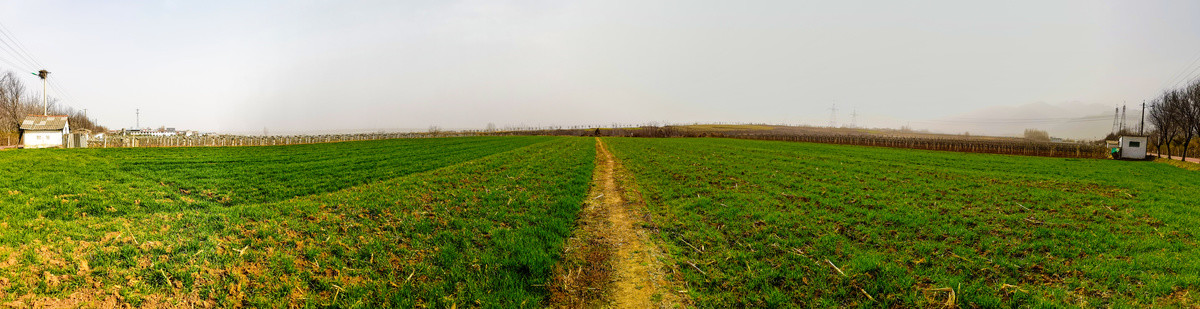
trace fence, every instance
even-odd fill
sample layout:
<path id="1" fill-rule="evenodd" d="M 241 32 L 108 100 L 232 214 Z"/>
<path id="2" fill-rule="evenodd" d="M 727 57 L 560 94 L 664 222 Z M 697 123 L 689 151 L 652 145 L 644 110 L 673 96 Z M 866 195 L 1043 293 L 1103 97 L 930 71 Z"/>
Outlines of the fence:
<path id="1" fill-rule="evenodd" d="M 1037 142 L 1018 139 L 994 139 L 967 137 L 923 137 L 862 134 L 843 134 L 813 130 L 798 130 L 779 133 L 768 130 L 742 130 L 720 131 L 689 130 L 670 126 L 657 127 L 626 128 L 606 130 L 589 129 L 583 130 L 547 130 L 525 132 L 529 134 L 558 135 L 591 135 L 637 137 L 720 137 L 765 140 L 789 141 L 902 148 L 963 152 L 1055 157 L 1086 158 L 1105 158 L 1109 156 L 1108 150 L 1104 145 L 1092 144 L 1070 143 Z"/>
<path id="2" fill-rule="evenodd" d="M 1055 157 L 1084 158 L 1108 158 L 1108 149 L 1102 145 L 1071 143 L 1034 142 L 1030 141 L 1010 141 L 903 137 L 859 135 L 788 135 L 766 134 L 744 134 L 730 137 L 750 139 L 792 141 L 839 144 L 902 148 L 963 152 Z"/>
<path id="3" fill-rule="evenodd" d="M 88 143 L 88 147 L 107 148 L 136 147 L 210 147 L 233 146 L 266 146 L 358 141 L 409 138 L 459 137 L 468 136 L 495 135 L 476 132 L 439 132 L 435 133 L 374 133 L 352 134 L 314 135 L 273 136 L 248 136 L 226 135 L 194 136 L 153 136 L 107 135 L 94 138 Z"/>
<path id="4" fill-rule="evenodd" d="M 596 129 L 562 129 L 497 132 L 465 131 L 421 133 L 380 133 L 278 136 L 247 136 L 225 135 L 201 136 L 144 136 L 110 135 L 95 138 L 88 142 L 88 147 L 112 148 L 117 147 L 178 147 L 265 146 L 409 138 L 516 135 L 590 135 L 648 137 L 718 137 L 856 145 L 948 151 L 1073 158 L 1108 158 L 1108 149 L 1102 145 L 1092 144 L 1036 142 L 1015 139 L 1009 140 L 995 140 L 964 138 L 945 138 L 806 132 L 775 133 L 755 130 L 716 132 L 690 130 L 680 130 L 677 126 L 626 128 L 600 130 Z"/>

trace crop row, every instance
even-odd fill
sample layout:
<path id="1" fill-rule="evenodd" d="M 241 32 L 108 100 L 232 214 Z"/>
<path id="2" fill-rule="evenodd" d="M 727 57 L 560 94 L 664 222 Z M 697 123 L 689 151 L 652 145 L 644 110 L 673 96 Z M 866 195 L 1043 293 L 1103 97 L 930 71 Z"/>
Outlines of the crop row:
<path id="1" fill-rule="evenodd" d="M 96 154 L 118 162 L 121 168 L 133 174 L 174 186 L 194 194 L 218 200 L 225 204 L 238 204 L 276 201 L 297 196 L 334 191 L 356 185 L 446 166 L 548 140 L 544 137 L 471 137 L 465 138 L 408 139 L 355 142 L 349 145 L 337 143 L 313 144 L 272 147 L 136 149 L 114 149 Z"/>
<path id="2" fill-rule="evenodd" d="M 0 153 L 0 170 L 6 177 L 0 178 L 0 186 L 6 190 L 0 196 L 0 207 L 11 217 L 31 218 L 41 216 L 52 218 L 74 218 L 82 216 L 109 216 L 189 209 L 220 204 L 229 205 L 275 201 L 306 195 L 334 191 L 352 186 L 442 167 L 548 140 L 544 137 L 479 137 L 475 138 L 410 139 L 267 147 L 120 149 L 101 149 L 41 150 Z"/>
<path id="3" fill-rule="evenodd" d="M 540 306 L 547 293 L 544 285 L 568 235 L 591 179 L 594 140 L 573 138 L 513 137 L 389 141 L 299 146 L 312 149 L 234 148 L 176 148 L 147 152 L 136 149 L 87 153 L 70 150 L 29 152 L 4 158 L 10 162 L 32 163 L 28 157 L 87 163 L 62 166 L 55 179 L 67 184 L 90 184 L 112 175 L 102 190 L 86 191 L 104 205 L 151 197 L 187 198 L 184 187 L 209 187 L 239 195 L 239 186 L 272 188 L 288 193 L 224 204 L 200 199 L 193 206 L 162 209 L 127 208 L 121 215 L 42 216 L 43 202 L 3 205 L 34 216 L 9 216 L 0 225 L 0 301 L 40 306 L 84 301 L 101 305 L 228 307 L 336 306 L 399 307 Z M 275 185 L 311 178 L 334 184 L 314 193 Z M 357 174 L 352 185 L 337 174 L 370 168 L 383 174 Z M 15 201 L 46 193 L 27 186 Z M 55 183 L 26 178 L 55 188 Z M 317 153 L 323 160 L 304 161 Z M 174 183 L 159 183 L 161 177 Z"/>
<path id="4" fill-rule="evenodd" d="M 1200 253 L 1197 248 L 1200 175 L 1158 163 L 1003 156 L 820 144 L 724 139 L 657 139 L 611 138 L 605 140 L 642 188 L 660 234 L 699 307 L 787 306 L 844 307 L 863 306 L 902 307 L 955 305 L 964 307 L 1073 306 L 1144 306 L 1194 303 L 1200 294 Z"/>

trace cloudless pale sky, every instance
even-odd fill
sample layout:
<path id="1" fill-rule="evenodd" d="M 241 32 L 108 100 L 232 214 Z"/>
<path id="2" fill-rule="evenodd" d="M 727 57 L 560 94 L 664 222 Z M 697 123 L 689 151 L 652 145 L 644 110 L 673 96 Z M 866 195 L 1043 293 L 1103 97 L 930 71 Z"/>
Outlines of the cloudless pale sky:
<path id="1" fill-rule="evenodd" d="M 832 104 L 839 106 L 839 123 L 849 122 L 849 112 L 857 109 L 860 125 L 889 126 L 974 115 L 1073 117 L 1110 113 L 1113 105 L 1151 98 L 1200 55 L 1200 1 L 429 1 L 0 1 L 0 20 L 46 68 L 61 88 L 49 92 L 113 128 L 134 126 L 134 109 L 142 109 L 142 126 L 260 134 L 265 126 L 273 133 L 422 129 L 434 124 L 446 128 L 483 128 L 489 121 L 500 125 L 561 125 L 659 122 L 758 122 L 827 125 Z M 21 72 L 34 87 L 38 78 L 2 62 L 0 69 Z M 1105 134 L 1110 123 L 1101 121 L 1096 136 Z M 1009 127 L 993 133 L 1020 132 L 1021 127 Z M 941 131 L 968 130 L 929 124 Z"/>

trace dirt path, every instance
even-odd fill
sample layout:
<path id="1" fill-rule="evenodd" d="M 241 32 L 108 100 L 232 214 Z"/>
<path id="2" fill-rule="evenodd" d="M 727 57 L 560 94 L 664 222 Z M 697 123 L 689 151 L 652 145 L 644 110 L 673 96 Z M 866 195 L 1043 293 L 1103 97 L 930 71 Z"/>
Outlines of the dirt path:
<path id="1" fill-rule="evenodd" d="M 651 231 L 642 226 L 651 225 L 640 201 L 630 201 L 628 191 L 622 187 L 623 174 L 619 162 L 597 137 L 597 151 L 596 164 L 590 198 L 581 211 L 579 228 L 566 246 L 566 259 L 557 266 L 551 288 L 554 307 L 589 308 L 673 308 L 686 306 L 686 302 L 678 291 L 662 260 L 665 254 L 651 239 Z"/>
<path id="2" fill-rule="evenodd" d="M 1188 157 L 1185 162 L 1198 163 L 1200 163 L 1200 158 Z M 1156 156 L 1162 158 L 1168 158 L 1165 156 L 1161 156 L 1155 153 L 1148 153 L 1148 155 Z M 1181 157 L 1177 156 L 1173 156 L 1169 159 L 1180 160 L 1181 160 Z"/>

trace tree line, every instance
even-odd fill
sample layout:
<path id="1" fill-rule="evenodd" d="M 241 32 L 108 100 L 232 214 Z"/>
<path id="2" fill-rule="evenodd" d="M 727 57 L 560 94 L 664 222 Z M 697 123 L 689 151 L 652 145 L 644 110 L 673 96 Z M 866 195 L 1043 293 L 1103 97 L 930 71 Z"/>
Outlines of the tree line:
<path id="1" fill-rule="evenodd" d="M 19 141 L 19 129 L 21 123 L 27 115 L 42 115 L 43 109 L 41 94 L 30 90 L 19 76 L 10 70 L 0 74 L 0 143 L 15 144 Z M 57 103 L 57 99 L 48 98 L 46 112 L 51 115 L 67 115 L 71 129 L 88 129 L 94 132 L 102 132 L 107 129 L 89 118 L 81 111 Z"/>
<path id="2" fill-rule="evenodd" d="M 1148 111 L 1147 120 L 1154 128 L 1150 136 L 1150 142 L 1157 149 L 1159 154 L 1166 154 L 1169 158 L 1176 154 L 1184 158 L 1195 155 L 1195 151 L 1200 147 L 1192 142 L 1200 136 L 1200 78 L 1181 88 L 1168 90 L 1151 100 Z M 1166 152 L 1162 152 L 1165 147 Z"/>

